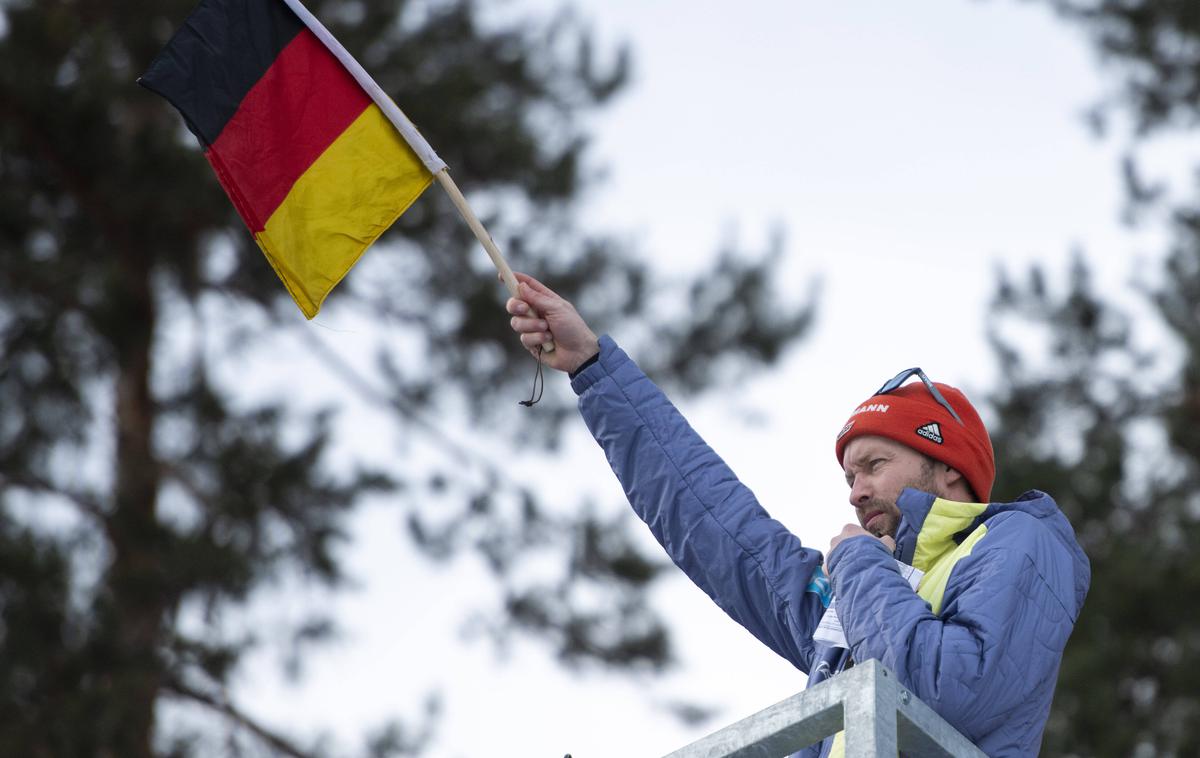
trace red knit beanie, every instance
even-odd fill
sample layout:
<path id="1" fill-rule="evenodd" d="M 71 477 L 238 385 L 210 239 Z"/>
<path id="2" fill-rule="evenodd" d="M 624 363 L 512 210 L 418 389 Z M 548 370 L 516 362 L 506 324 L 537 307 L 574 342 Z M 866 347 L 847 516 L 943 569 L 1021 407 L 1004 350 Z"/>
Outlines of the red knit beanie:
<path id="1" fill-rule="evenodd" d="M 988 502 L 995 476 L 994 456 L 988 433 L 975 409 L 958 389 L 939 383 L 933 383 L 962 420 L 960 424 L 922 382 L 913 382 L 885 394 L 874 395 L 856 409 L 838 435 L 836 443 L 836 456 L 841 466 L 846 445 L 857 436 L 878 435 L 894 440 L 953 468 L 961 473 L 981 502 Z"/>

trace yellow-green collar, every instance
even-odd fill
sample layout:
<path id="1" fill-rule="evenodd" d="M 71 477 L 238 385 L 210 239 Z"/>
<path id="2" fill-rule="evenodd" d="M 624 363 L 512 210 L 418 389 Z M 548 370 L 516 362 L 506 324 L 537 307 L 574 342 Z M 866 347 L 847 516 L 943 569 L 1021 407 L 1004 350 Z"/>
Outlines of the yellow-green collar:
<path id="1" fill-rule="evenodd" d="M 935 497 L 924 519 L 917 537 L 916 546 L 912 561 L 914 567 L 926 571 L 943 555 L 957 546 L 955 535 L 969 528 L 988 506 L 984 503 L 963 503 Z"/>

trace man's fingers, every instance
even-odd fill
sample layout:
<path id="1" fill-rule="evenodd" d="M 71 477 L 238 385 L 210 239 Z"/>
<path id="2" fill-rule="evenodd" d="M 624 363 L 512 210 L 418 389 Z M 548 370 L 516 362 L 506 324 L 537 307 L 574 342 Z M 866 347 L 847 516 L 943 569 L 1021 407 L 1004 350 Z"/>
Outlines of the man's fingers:
<path id="1" fill-rule="evenodd" d="M 520 339 L 522 343 L 526 348 L 535 349 L 539 346 L 553 339 L 552 335 L 547 332 L 529 332 L 520 334 Z"/>
<path id="2" fill-rule="evenodd" d="M 515 316 L 510 320 L 513 330 L 521 333 L 544 332 L 548 331 L 548 325 L 544 320 L 537 318 L 519 317 Z"/>
<path id="3" fill-rule="evenodd" d="M 519 272 L 514 272 L 514 276 L 518 279 L 518 291 L 515 299 L 523 301 L 543 315 L 553 310 L 561 312 L 566 307 L 570 305 L 560 296 L 548 287 L 533 277 Z"/>
<path id="4" fill-rule="evenodd" d="M 534 291 L 544 295 L 558 297 L 557 293 L 537 279 L 529 275 L 517 272 L 514 272 L 514 276 L 517 278 L 518 282 L 526 285 Z"/>
<path id="5" fill-rule="evenodd" d="M 520 272 L 513 272 L 518 284 L 518 292 L 521 288 L 521 285 L 525 285 L 527 288 L 536 290 L 535 284 L 541 284 L 534 277 Z"/>
<path id="6" fill-rule="evenodd" d="M 558 297 L 552 294 L 548 295 L 531 288 L 527 283 L 522 283 L 518 291 L 519 299 L 523 300 L 541 313 L 544 313 L 556 306 L 560 300 Z"/>
<path id="7" fill-rule="evenodd" d="M 528 304 L 521 300 L 516 298 L 509 298 L 506 304 L 506 308 L 507 312 L 513 315 L 518 316 L 527 314 L 529 309 Z"/>
<path id="8" fill-rule="evenodd" d="M 527 274 L 520 272 L 514 271 L 513 274 L 518 283 L 518 294 L 520 290 L 523 283 L 532 292 L 547 296 L 555 297 L 559 297 L 554 291 L 535 278 Z M 500 281 L 504 281 L 504 275 L 499 273 L 496 275 Z"/>

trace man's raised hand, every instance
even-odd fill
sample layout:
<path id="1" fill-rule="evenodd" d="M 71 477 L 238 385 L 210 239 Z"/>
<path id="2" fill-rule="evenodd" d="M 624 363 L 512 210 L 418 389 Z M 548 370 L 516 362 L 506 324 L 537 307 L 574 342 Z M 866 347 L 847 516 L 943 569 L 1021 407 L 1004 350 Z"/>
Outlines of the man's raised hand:
<path id="1" fill-rule="evenodd" d="M 833 552 L 841 542 L 847 539 L 860 536 L 867 536 L 875 538 L 881 541 L 890 551 L 894 552 L 896 546 L 895 541 L 892 537 L 888 536 L 877 537 L 856 524 L 846 524 L 838 535 L 832 538 L 829 550 L 829 555 Z"/>
<path id="2" fill-rule="evenodd" d="M 541 353 L 541 361 L 549 367 L 566 372 L 572 372 L 600 351 L 598 339 L 571 304 L 537 280 L 525 274 L 514 272 L 518 282 L 518 296 L 508 299 L 506 306 L 507 312 L 512 315 L 511 326 L 520 336 L 521 342 L 536 357 L 539 346 L 551 339 L 555 342 L 555 351 Z M 531 305 L 538 314 L 537 318 L 529 316 Z"/>

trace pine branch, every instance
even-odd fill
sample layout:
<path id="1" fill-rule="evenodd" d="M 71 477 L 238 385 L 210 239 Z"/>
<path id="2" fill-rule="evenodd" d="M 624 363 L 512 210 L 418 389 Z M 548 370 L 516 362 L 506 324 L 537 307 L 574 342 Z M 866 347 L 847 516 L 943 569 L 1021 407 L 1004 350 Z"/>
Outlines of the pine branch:
<path id="1" fill-rule="evenodd" d="M 316 754 L 304 752 L 282 736 L 275 733 L 259 723 L 232 705 L 227 699 L 218 698 L 176 680 L 168 682 L 165 686 L 165 690 L 180 697 L 191 700 L 212 709 L 251 733 L 278 752 L 293 758 L 316 758 Z"/>
<path id="2" fill-rule="evenodd" d="M 29 473 L 16 476 L 0 474 L 0 489 L 9 488 L 21 489 L 42 495 L 48 495 L 60 497 L 68 501 L 83 513 L 92 517 L 102 524 L 107 524 L 108 514 L 98 501 L 82 493 L 74 491 L 58 486 L 35 475 Z"/>
<path id="3" fill-rule="evenodd" d="M 157 463 L 160 473 L 164 478 L 177 484 L 189 495 L 204 506 L 209 513 L 219 513 L 220 509 L 209 493 L 205 492 L 201 486 L 190 475 L 185 468 L 170 460 L 159 460 Z"/>

